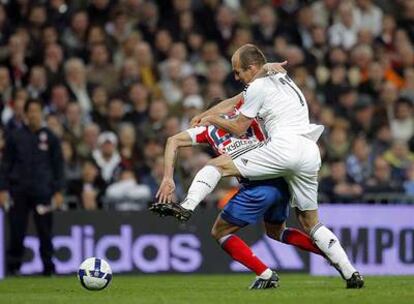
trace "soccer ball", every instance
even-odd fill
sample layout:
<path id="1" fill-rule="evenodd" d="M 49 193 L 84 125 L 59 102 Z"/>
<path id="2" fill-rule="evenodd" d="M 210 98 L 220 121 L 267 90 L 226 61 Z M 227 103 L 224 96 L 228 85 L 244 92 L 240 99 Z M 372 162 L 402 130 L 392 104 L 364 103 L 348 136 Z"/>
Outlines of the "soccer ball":
<path id="1" fill-rule="evenodd" d="M 83 261 L 79 267 L 78 273 L 78 277 L 81 284 L 85 289 L 90 290 L 102 290 L 108 286 L 112 279 L 112 271 L 110 266 L 105 260 L 94 257 L 90 257 Z"/>

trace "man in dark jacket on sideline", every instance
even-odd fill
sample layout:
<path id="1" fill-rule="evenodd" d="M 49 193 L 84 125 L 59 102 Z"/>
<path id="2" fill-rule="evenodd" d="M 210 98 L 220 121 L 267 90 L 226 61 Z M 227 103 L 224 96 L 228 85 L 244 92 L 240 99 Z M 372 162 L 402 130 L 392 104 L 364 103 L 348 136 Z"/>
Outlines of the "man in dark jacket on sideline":
<path id="1" fill-rule="evenodd" d="M 40 253 L 43 264 L 43 275 L 50 275 L 54 273 L 55 269 L 52 259 L 53 254 L 52 235 L 52 211 L 54 207 L 59 207 L 63 202 L 62 190 L 63 186 L 63 159 L 59 139 L 47 128 L 43 126 L 42 102 L 34 99 L 28 101 L 25 106 L 26 125 L 8 134 L 2 163 L 0 165 L 0 207 L 5 205 L 10 195 L 12 202 L 9 212 L 10 238 L 7 254 L 7 269 L 9 274 L 18 274 L 21 265 L 24 252 L 23 243 L 27 228 L 29 212 L 33 212 L 34 220 L 40 241 Z"/>

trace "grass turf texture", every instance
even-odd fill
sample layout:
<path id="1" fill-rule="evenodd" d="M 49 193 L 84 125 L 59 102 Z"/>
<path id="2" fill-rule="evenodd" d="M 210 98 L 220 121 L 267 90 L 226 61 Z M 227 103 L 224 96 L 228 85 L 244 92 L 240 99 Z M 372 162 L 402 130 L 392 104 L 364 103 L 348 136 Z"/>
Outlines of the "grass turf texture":
<path id="1" fill-rule="evenodd" d="M 207 303 L 219 304 L 224 303 L 236 304 L 249 303 L 279 303 L 283 304 L 330 303 L 338 304 L 347 303 L 377 304 L 384 303 L 414 303 L 414 277 L 366 277 L 366 288 L 359 290 L 346 290 L 343 283 L 339 278 L 321 277 L 312 277 L 308 275 L 297 275 L 281 274 L 281 287 L 277 289 L 251 291 L 246 288 L 254 277 L 250 275 L 194 275 L 124 276 L 116 275 L 110 285 L 106 290 L 95 292 L 84 290 L 81 286 L 76 277 L 70 276 L 49 278 L 37 277 L 30 277 L 8 278 L 0 282 L 0 303 L 14 304 L 12 303 L 68 303 L 72 304 L 109 303 L 121 304 L 126 303 L 136 303 L 155 304 L 194 303 L 200 304 Z"/>

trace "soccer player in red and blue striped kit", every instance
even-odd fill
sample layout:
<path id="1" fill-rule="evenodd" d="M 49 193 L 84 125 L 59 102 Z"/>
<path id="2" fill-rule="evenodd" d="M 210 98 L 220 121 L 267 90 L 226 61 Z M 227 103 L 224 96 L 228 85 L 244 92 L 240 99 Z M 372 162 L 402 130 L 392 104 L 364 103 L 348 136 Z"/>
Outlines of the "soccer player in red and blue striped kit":
<path id="1" fill-rule="evenodd" d="M 267 235 L 273 239 L 320 255 L 324 255 L 314 244 L 309 236 L 296 228 L 286 228 L 286 220 L 288 216 L 290 195 L 288 186 L 283 178 L 270 179 L 272 180 L 256 181 L 240 180 L 240 189 L 231 199 L 219 215 L 212 229 L 212 235 L 225 251 L 235 260 L 247 267 L 258 276 L 249 288 L 254 289 L 261 289 L 277 287 L 279 278 L 276 273 L 268 268 L 253 252 L 249 246 L 239 237 L 235 233 L 243 227 L 263 219 Z M 169 138 L 165 150 L 165 164 L 164 177 L 157 195 L 158 202 L 152 206 L 151 210 L 162 215 L 172 215 L 183 221 L 188 220 L 197 205 L 179 205 L 171 201 L 175 187 L 173 177 L 176 156 L 179 148 L 189 146 L 207 144 L 211 146 L 218 155 L 224 154 L 234 155 L 250 146 L 266 142 L 266 137 L 257 120 L 253 120 L 250 127 L 243 136 L 237 137 L 213 126 L 202 126 L 189 129 Z M 238 109 L 244 100 L 240 99 L 233 112 L 226 115 L 227 120 L 238 116 Z M 222 222 L 233 226 L 231 233 L 222 231 Z"/>

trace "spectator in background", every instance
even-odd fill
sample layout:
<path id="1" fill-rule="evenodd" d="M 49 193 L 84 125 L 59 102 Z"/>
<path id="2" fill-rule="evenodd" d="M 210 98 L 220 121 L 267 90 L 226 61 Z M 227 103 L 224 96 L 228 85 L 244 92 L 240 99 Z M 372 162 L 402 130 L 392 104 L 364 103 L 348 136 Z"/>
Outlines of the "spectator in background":
<path id="1" fill-rule="evenodd" d="M 406 194 L 411 197 L 414 197 L 414 163 L 411 163 L 407 169 L 406 174 L 406 180 L 403 185 L 405 191 L 405 195 Z"/>
<path id="2" fill-rule="evenodd" d="M 29 82 L 26 88 L 27 91 L 30 98 L 38 98 L 45 102 L 49 99 L 49 93 L 47 85 L 47 81 L 46 72 L 43 66 L 34 66 L 30 71 Z"/>
<path id="3" fill-rule="evenodd" d="M 126 211 L 135 210 L 133 211 L 143 210 L 147 208 L 148 204 L 154 196 L 151 195 L 150 187 L 147 185 L 138 184 L 135 177 L 133 172 L 129 170 L 125 170 L 121 172 L 119 180 L 109 186 L 106 190 L 104 200 L 105 204 L 104 205 L 105 209 L 114 209 L 120 211 Z"/>
<path id="4" fill-rule="evenodd" d="M 59 119 L 55 114 L 51 113 L 46 116 L 46 122 L 47 126 L 53 133 L 56 136 L 61 140 L 63 139 L 64 133 L 64 129 L 62 124 Z"/>
<path id="5" fill-rule="evenodd" d="M 132 124 L 128 123 L 124 123 L 120 125 L 118 132 L 119 134 L 119 149 L 121 158 L 121 162 L 122 168 L 130 170 L 134 170 L 136 165 L 139 161 L 140 156 L 139 151 L 137 144 L 137 137 L 136 130 Z"/>
<path id="6" fill-rule="evenodd" d="M 173 42 L 173 40 L 169 31 L 165 29 L 160 29 L 157 33 L 155 37 L 155 41 L 154 44 L 156 52 L 155 55 L 157 61 L 162 62 L 168 58 L 168 52 L 170 49 Z"/>
<path id="7" fill-rule="evenodd" d="M 3 129 L 3 128 L 0 127 L 0 161 L 3 161 L 3 157 L 5 145 L 5 133 Z"/>
<path id="8" fill-rule="evenodd" d="M 85 42 L 86 42 L 87 31 L 89 26 L 89 19 L 88 14 L 84 11 L 78 11 L 73 14 L 70 23 L 70 27 L 65 30 L 62 36 L 62 41 L 64 45 L 68 52 L 69 56 L 85 58 L 86 46 Z"/>
<path id="9" fill-rule="evenodd" d="M 134 58 L 135 48 L 136 44 L 141 41 L 142 41 L 142 38 L 140 32 L 134 31 L 133 31 L 118 48 L 115 52 L 113 57 L 114 59 L 114 63 L 117 68 L 120 68 L 127 60 L 132 59 Z"/>
<path id="10" fill-rule="evenodd" d="M 77 102 L 80 106 L 84 114 L 88 114 L 92 109 L 91 94 L 93 88 L 91 84 L 87 82 L 86 73 L 86 69 L 84 63 L 78 58 L 72 58 L 67 60 L 65 64 L 65 75 L 66 83 L 70 93 L 72 99 Z"/>
<path id="11" fill-rule="evenodd" d="M 409 164 L 414 163 L 414 153 L 410 152 L 410 151 L 406 142 L 399 140 L 395 140 L 392 144 L 391 148 L 384 153 L 383 157 L 386 162 L 391 166 L 392 170 L 392 178 L 401 181 L 404 179 L 406 169 L 411 165 Z"/>
<path id="12" fill-rule="evenodd" d="M 349 151 L 350 147 L 350 142 L 348 136 L 348 123 L 344 121 L 339 121 L 333 127 L 329 135 L 329 139 L 326 145 L 328 159 L 333 159 L 337 158 L 342 159 L 346 156 Z"/>
<path id="13" fill-rule="evenodd" d="M 6 126 L 6 131 L 8 132 L 12 132 L 13 130 L 20 129 L 24 127 L 24 109 L 26 101 L 23 97 L 16 96 L 13 103 L 13 116 L 7 121 Z"/>
<path id="14" fill-rule="evenodd" d="M 357 41 L 358 26 L 355 19 L 352 2 L 342 1 L 339 7 L 339 17 L 337 21 L 329 28 L 329 40 L 331 46 L 340 46 L 347 50 L 349 50 L 354 46 Z"/>
<path id="15" fill-rule="evenodd" d="M 374 136 L 376 129 L 374 118 L 374 105 L 373 105 L 370 97 L 365 95 L 365 96 L 361 94 L 358 101 L 356 103 L 353 108 L 354 111 L 353 116 L 352 126 L 352 130 L 354 134 L 362 134 L 360 133 L 366 134 L 367 137 L 372 138 Z"/>
<path id="16" fill-rule="evenodd" d="M 347 176 L 346 171 L 346 167 L 345 163 L 341 160 L 337 159 L 333 159 L 329 164 L 330 170 L 330 176 L 326 177 L 320 181 L 320 191 L 327 196 L 329 203 L 345 203 L 349 202 L 354 201 L 362 196 L 363 192 L 363 188 L 358 184 L 354 182 Z"/>
<path id="17" fill-rule="evenodd" d="M 118 77 L 118 73 L 114 66 L 111 62 L 110 54 L 107 48 L 104 44 L 96 44 L 91 47 L 90 56 L 90 62 L 87 68 L 87 79 L 91 84 L 103 86 L 109 92 L 114 92 L 117 84 Z"/>
<path id="18" fill-rule="evenodd" d="M 347 174 L 351 177 L 353 181 L 360 184 L 370 177 L 372 172 L 373 161 L 371 153 L 371 149 L 365 137 L 361 136 L 355 138 L 352 144 L 352 154 L 349 155 L 346 161 L 346 168 Z"/>
<path id="19" fill-rule="evenodd" d="M 161 99 L 156 99 L 151 102 L 149 109 L 148 118 L 145 124 L 142 125 L 142 131 L 145 136 L 151 136 L 155 135 L 162 130 L 164 122 L 167 117 L 168 113 L 168 107 L 165 101 Z"/>
<path id="20" fill-rule="evenodd" d="M 167 118 L 164 125 L 163 132 L 162 136 L 164 140 L 166 140 L 170 137 L 181 132 L 180 121 L 178 117 L 176 116 L 171 116 Z"/>
<path id="21" fill-rule="evenodd" d="M 98 125 L 94 123 L 90 123 L 86 125 L 85 126 L 83 132 L 83 137 L 81 143 L 76 146 L 76 151 L 80 158 L 87 159 L 92 157 L 92 155 L 93 151 L 97 149 L 98 145 L 98 137 L 100 133 L 100 129 Z"/>
<path id="22" fill-rule="evenodd" d="M 108 130 L 115 132 L 119 129 L 119 127 L 123 120 L 125 113 L 125 107 L 124 103 L 121 99 L 117 98 L 114 98 L 109 101 L 106 118 L 107 122 Z"/>
<path id="23" fill-rule="evenodd" d="M 132 104 L 132 110 L 125 115 L 124 120 L 131 123 L 136 127 L 139 128 L 146 122 L 148 118 L 149 100 L 149 93 L 146 87 L 139 83 L 134 83 L 136 84 L 131 85 L 129 90 L 128 97 L 129 102 Z"/>
<path id="24" fill-rule="evenodd" d="M 391 173 L 391 168 L 385 159 L 379 156 L 375 159 L 374 164 L 374 169 L 373 176 L 367 180 L 364 186 L 364 191 L 367 193 L 375 194 L 377 195 L 383 193 L 397 193 L 402 191 L 402 187 L 400 182 L 392 178 Z"/>
<path id="25" fill-rule="evenodd" d="M 191 119 L 198 114 L 202 112 L 201 111 L 204 107 L 204 103 L 202 97 L 199 95 L 190 95 L 185 98 L 183 102 L 183 111 L 181 121 L 181 127 L 180 125 L 181 130 L 185 130 L 189 128 Z"/>
<path id="26" fill-rule="evenodd" d="M 139 68 L 136 61 L 135 60 L 131 58 L 126 58 L 121 68 L 119 82 L 116 89 L 116 94 L 125 98 L 127 97 L 130 86 L 138 82 L 139 82 L 140 73 Z"/>
<path id="27" fill-rule="evenodd" d="M 67 194 L 69 197 L 69 208 L 74 209 L 74 208 L 78 209 L 79 208 L 87 210 L 95 210 L 101 207 L 101 199 L 105 186 L 105 182 L 101 178 L 99 174 L 99 170 L 94 162 L 90 160 L 86 160 L 82 166 L 82 171 L 81 176 L 79 179 L 71 181 L 68 186 Z"/>
<path id="28" fill-rule="evenodd" d="M 122 44 L 128 37 L 131 33 L 132 29 L 132 24 L 129 22 L 127 14 L 125 10 L 119 7 L 113 11 L 111 21 L 106 23 L 106 32 L 116 41 L 118 45 Z"/>
<path id="29" fill-rule="evenodd" d="M 58 85 L 53 86 L 51 90 L 51 94 L 50 99 L 47 106 L 46 107 L 46 112 L 51 113 L 52 113 L 58 117 L 62 123 L 65 119 L 67 108 L 69 104 L 70 100 L 69 93 L 67 89 L 64 85 L 60 84 L 56 84 Z"/>
<path id="30" fill-rule="evenodd" d="M 149 136 L 147 135 L 144 142 L 143 149 L 143 157 L 141 161 L 137 164 L 136 175 L 140 181 L 146 184 L 144 177 L 148 175 L 151 171 L 154 165 L 157 158 L 163 155 L 163 146 L 159 138 L 155 135 Z"/>
<path id="31" fill-rule="evenodd" d="M 390 107 L 388 113 L 388 117 L 390 122 L 391 130 L 393 138 L 397 140 L 408 141 L 414 134 L 414 117 L 413 104 L 409 98 L 400 97 L 396 102 L 394 107 Z"/>
<path id="32" fill-rule="evenodd" d="M 175 59 L 169 59 L 166 63 L 166 73 L 165 78 L 161 80 L 160 85 L 162 92 L 166 99 L 169 105 L 173 105 L 178 103 L 182 98 L 181 83 L 183 76 L 181 72 L 182 68 L 182 64 L 179 60 Z"/>
<path id="33" fill-rule="evenodd" d="M 150 188 L 151 197 L 154 198 L 161 182 L 163 177 L 164 167 L 164 163 L 163 156 L 160 155 L 154 158 L 154 164 L 152 167 L 151 171 L 146 174 L 142 176 L 142 183 L 146 185 Z M 184 194 L 182 186 L 180 182 L 176 180 L 176 188 L 173 200 L 175 201 L 179 201 L 183 198 Z"/>
<path id="34" fill-rule="evenodd" d="M 139 79 L 142 81 L 143 85 L 150 89 L 151 92 L 157 92 L 158 73 L 154 64 L 154 60 L 150 45 L 145 42 L 140 42 L 136 44 L 134 52 L 134 57 L 136 60 L 139 67 Z"/>
<path id="35" fill-rule="evenodd" d="M 368 29 L 373 35 L 377 36 L 381 33 L 382 27 L 382 22 L 383 14 L 380 8 L 374 4 L 372 0 L 357 0 L 356 3 L 357 5 L 355 11 L 354 9 L 354 14 L 355 22 L 360 30 L 363 29 Z"/>
<path id="36" fill-rule="evenodd" d="M 49 84 L 62 83 L 64 82 L 64 73 L 63 68 L 64 56 L 62 47 L 56 43 L 52 43 L 46 46 L 43 62 L 43 66 L 45 66 L 47 78 Z"/>
<path id="37" fill-rule="evenodd" d="M 341 1 L 339 0 L 317 0 L 311 6 L 314 13 L 319 18 L 316 18 L 315 22 L 317 22 L 319 26 L 325 27 L 329 26 L 332 22 L 333 20 L 337 19 L 337 13 L 338 9 L 337 8 Z"/>
<path id="38" fill-rule="evenodd" d="M 13 92 L 13 88 L 8 68 L 4 66 L 0 66 L 0 111 L 2 111 L 6 106 L 10 106 L 10 101 L 11 103 Z M 2 118 L 3 122 L 4 124 L 4 120 Z"/>
<path id="39" fill-rule="evenodd" d="M 98 147 L 92 154 L 94 160 L 100 170 L 100 177 L 105 181 L 106 185 L 111 184 L 115 180 L 119 173 L 121 168 L 121 159 L 120 155 L 118 151 L 118 140 L 115 134 L 107 131 L 100 134 L 98 138 Z"/>
<path id="40" fill-rule="evenodd" d="M 71 182 L 73 180 L 75 180 L 79 178 L 81 173 L 81 168 L 76 152 L 74 145 L 69 141 L 64 139 L 61 143 L 64 165 L 64 174 L 65 180 L 67 184 Z"/>
<path id="41" fill-rule="evenodd" d="M 65 117 L 64 126 L 65 132 L 68 137 L 73 144 L 78 145 L 81 141 L 84 128 L 84 120 L 82 120 L 82 112 L 79 104 L 71 102 L 73 103 L 69 103 L 66 109 L 66 113 Z"/>
<path id="42" fill-rule="evenodd" d="M 98 86 L 93 89 L 91 97 L 92 99 L 92 103 L 93 105 L 91 113 L 90 111 L 90 116 L 93 122 L 95 122 L 101 129 L 105 129 L 105 130 L 109 128 L 107 120 L 107 111 L 108 97 L 108 93 L 104 87 L 102 87 Z"/>
<path id="43" fill-rule="evenodd" d="M 253 25 L 252 30 L 252 34 L 261 50 L 268 54 L 273 44 L 273 40 L 275 36 L 283 35 L 284 33 L 282 28 L 282 24 L 279 24 L 277 16 L 274 9 L 271 5 L 264 5 L 259 8 L 258 13 L 258 18 L 257 22 Z"/>

